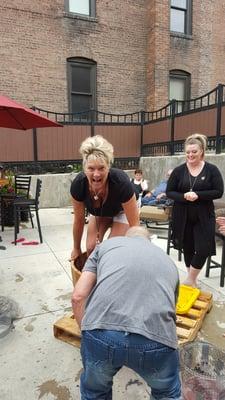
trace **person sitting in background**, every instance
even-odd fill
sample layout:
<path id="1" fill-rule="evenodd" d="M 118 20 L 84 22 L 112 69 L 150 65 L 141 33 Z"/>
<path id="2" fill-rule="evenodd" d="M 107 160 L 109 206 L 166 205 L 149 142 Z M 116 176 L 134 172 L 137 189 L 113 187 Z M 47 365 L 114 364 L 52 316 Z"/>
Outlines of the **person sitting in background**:
<path id="1" fill-rule="evenodd" d="M 151 399 L 168 399 L 181 400 L 181 384 L 179 374 L 179 359 L 176 329 L 176 316 L 175 305 L 178 297 L 179 277 L 176 265 L 165 252 L 151 242 L 148 230 L 138 226 L 134 226 L 127 231 L 126 236 L 111 238 L 97 245 L 85 264 L 82 274 L 75 287 L 72 298 L 73 314 L 82 330 L 81 347 L 81 355 L 84 368 L 81 375 L 80 382 L 81 399 L 112 399 L 112 393 L 113 377 L 124 365 L 132 369 L 142 377 L 151 388 Z"/>
<path id="2" fill-rule="evenodd" d="M 141 169 L 137 169 L 134 173 L 134 178 L 131 179 L 131 182 L 133 186 L 137 202 L 138 202 L 138 207 L 142 206 L 141 205 L 141 196 L 145 195 L 147 191 L 148 187 L 148 185 L 147 181 L 143 179 L 143 173 Z"/>
<path id="3" fill-rule="evenodd" d="M 147 193 L 141 200 L 141 204 L 142 206 L 146 205 L 150 206 L 152 205 L 156 205 L 165 204 L 167 200 L 166 189 L 168 180 L 172 172 L 172 169 L 169 169 L 166 174 L 166 175 L 165 179 L 160 182 L 158 186 L 153 190 Z"/>

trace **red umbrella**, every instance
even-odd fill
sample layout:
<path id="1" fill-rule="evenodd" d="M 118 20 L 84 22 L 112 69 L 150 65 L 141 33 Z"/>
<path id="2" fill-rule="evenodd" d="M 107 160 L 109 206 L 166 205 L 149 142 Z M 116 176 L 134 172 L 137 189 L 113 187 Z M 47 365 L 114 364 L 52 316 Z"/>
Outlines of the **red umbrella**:
<path id="1" fill-rule="evenodd" d="M 24 130 L 28 129 L 46 127 L 63 127 L 59 124 L 18 103 L 11 99 L 4 96 L 0 96 L 0 125 L 1 127 Z"/>

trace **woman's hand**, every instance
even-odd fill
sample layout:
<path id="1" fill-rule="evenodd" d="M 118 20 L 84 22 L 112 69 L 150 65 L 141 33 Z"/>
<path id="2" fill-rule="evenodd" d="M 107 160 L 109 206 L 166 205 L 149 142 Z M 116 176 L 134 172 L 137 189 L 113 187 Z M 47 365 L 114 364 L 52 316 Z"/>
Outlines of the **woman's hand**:
<path id="1" fill-rule="evenodd" d="M 81 253 L 81 249 L 76 249 L 74 247 L 71 253 L 71 256 L 69 261 L 74 261 L 78 257 L 80 256 L 82 252 Z"/>
<path id="2" fill-rule="evenodd" d="M 198 199 L 198 195 L 194 192 L 190 191 L 185 193 L 184 194 L 184 198 L 188 201 L 194 202 L 195 201 Z"/>

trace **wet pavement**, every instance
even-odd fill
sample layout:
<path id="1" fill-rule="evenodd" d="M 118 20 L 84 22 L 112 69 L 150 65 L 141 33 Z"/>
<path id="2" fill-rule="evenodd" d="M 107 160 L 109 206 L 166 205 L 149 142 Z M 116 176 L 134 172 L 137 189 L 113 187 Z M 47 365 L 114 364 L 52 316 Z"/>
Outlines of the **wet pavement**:
<path id="1" fill-rule="evenodd" d="M 72 224 L 73 216 L 69 207 L 62 209 L 40 209 L 40 217 L 44 240 L 44 244 L 24 246 L 20 243 L 16 246 L 12 244 L 13 238 L 13 228 L 7 228 L 2 234 L 2 245 L 6 246 L 6 250 L 0 250 L 0 295 L 10 298 L 18 304 L 19 316 L 14 323 L 14 328 L 4 337 L 0 338 L 0 400 L 76 400 L 80 399 L 79 390 L 79 379 L 82 368 L 79 349 L 55 338 L 53 334 L 53 324 L 60 318 L 71 311 L 71 303 L 72 283 L 69 259 L 72 243 Z M 207 314 L 198 337 L 225 349 L 225 288 L 220 288 L 219 283 L 220 270 L 212 270 L 210 278 L 206 278 L 204 270 L 200 274 L 200 285 L 202 290 L 213 293 L 214 301 L 211 311 Z M 114 400 L 140 400 L 149 399 L 149 390 L 139 376 L 127 368 L 123 368 L 114 379 L 113 396 Z M 31 229 L 30 224 L 23 224 L 19 237 L 32 241 L 39 241 L 37 229 Z M 185 278 L 185 267 L 183 261 L 178 261 L 178 252 L 171 248 L 171 256 L 178 268 L 181 280 Z M 154 242 L 166 251 L 166 240 L 157 238 Z M 218 252 L 217 259 L 220 260 L 222 246 L 218 245 Z"/>

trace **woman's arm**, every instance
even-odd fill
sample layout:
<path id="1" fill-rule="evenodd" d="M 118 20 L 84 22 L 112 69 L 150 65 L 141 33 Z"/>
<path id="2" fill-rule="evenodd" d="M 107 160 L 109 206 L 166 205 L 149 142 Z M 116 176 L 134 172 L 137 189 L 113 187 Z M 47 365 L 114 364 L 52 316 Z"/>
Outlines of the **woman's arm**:
<path id="1" fill-rule="evenodd" d="M 210 164 L 211 165 L 207 168 L 210 168 L 211 172 L 211 176 L 209 182 L 211 186 L 210 189 L 204 190 L 196 190 L 196 194 L 198 195 L 198 199 L 204 201 L 212 200 L 217 199 L 222 197 L 224 189 L 224 185 L 222 176 L 218 168 L 214 165 Z"/>
<path id="2" fill-rule="evenodd" d="M 139 213 L 136 200 L 135 193 L 127 202 L 123 203 L 122 202 L 122 206 L 126 215 L 127 219 L 131 228 L 133 226 L 138 226 L 140 222 L 139 219 Z"/>
<path id="3" fill-rule="evenodd" d="M 178 191 L 178 187 L 180 180 L 178 175 L 174 170 L 171 174 L 167 183 L 166 192 L 166 196 L 171 199 L 175 201 L 186 203 L 187 201 L 184 196 L 184 193 Z"/>
<path id="4" fill-rule="evenodd" d="M 83 202 L 80 202 L 72 198 L 72 202 L 74 213 L 73 234 L 73 249 L 71 255 L 71 260 L 73 260 L 78 257 L 81 253 L 81 242 L 85 221 L 85 207 Z"/>

